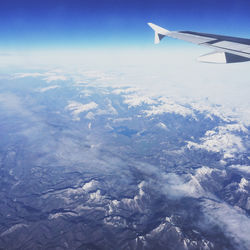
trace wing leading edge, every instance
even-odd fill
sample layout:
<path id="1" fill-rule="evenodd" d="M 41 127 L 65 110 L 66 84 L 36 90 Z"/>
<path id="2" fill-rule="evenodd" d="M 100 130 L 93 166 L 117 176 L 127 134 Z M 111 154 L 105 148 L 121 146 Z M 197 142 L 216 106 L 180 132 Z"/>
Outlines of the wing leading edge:
<path id="1" fill-rule="evenodd" d="M 157 44 L 166 36 L 182 40 L 196 44 L 213 48 L 215 51 L 211 53 L 202 56 L 197 59 L 202 62 L 215 63 L 233 63 L 250 61 L 250 39 L 238 38 L 236 37 L 224 36 L 212 34 L 201 33 L 188 31 L 170 31 L 152 23 L 147 24 L 154 30 L 155 34 L 155 44 Z"/>

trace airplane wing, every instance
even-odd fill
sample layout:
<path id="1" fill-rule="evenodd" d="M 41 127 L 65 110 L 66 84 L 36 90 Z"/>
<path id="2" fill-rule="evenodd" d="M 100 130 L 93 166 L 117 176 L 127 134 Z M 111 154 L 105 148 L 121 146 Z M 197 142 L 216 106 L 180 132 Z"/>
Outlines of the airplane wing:
<path id="1" fill-rule="evenodd" d="M 157 44 L 166 36 L 182 40 L 204 46 L 210 47 L 214 49 L 214 52 L 204 55 L 197 59 L 202 62 L 215 63 L 233 63 L 250 61 L 250 39 L 239 38 L 235 37 L 226 36 L 211 34 L 202 33 L 187 31 L 170 31 L 152 23 L 147 24 L 154 30 L 155 34 L 155 44 Z"/>

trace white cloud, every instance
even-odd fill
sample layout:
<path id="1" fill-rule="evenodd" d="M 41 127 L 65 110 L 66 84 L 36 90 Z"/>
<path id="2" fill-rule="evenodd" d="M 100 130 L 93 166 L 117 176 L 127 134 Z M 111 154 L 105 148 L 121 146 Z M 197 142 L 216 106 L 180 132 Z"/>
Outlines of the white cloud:
<path id="1" fill-rule="evenodd" d="M 8 111 L 8 113 L 13 113 L 17 115 L 29 116 L 30 118 L 32 115 L 32 114 L 29 110 L 25 108 L 23 104 L 22 99 L 17 96 L 17 95 L 9 93 L 1 93 L 0 96 L 0 106 Z"/>
<path id="2" fill-rule="evenodd" d="M 48 218 L 49 220 L 56 219 L 60 217 L 67 216 L 78 216 L 78 214 L 71 212 L 64 212 L 60 213 L 61 212 L 58 213 L 50 214 Z"/>
<path id="3" fill-rule="evenodd" d="M 42 79 L 49 83 L 53 81 L 58 81 L 58 80 L 62 81 L 66 81 L 67 79 L 67 77 L 63 75 L 49 75 L 44 78 Z"/>
<path id="4" fill-rule="evenodd" d="M 79 120 L 80 119 L 79 116 L 80 113 L 95 109 L 98 107 L 98 104 L 94 103 L 96 102 L 91 102 L 87 104 L 83 104 L 75 101 L 70 101 L 68 105 L 67 107 L 66 105 L 66 110 L 67 110 L 71 111 L 72 115 L 73 115 L 75 120 Z"/>
<path id="5" fill-rule="evenodd" d="M 168 130 L 167 126 L 162 122 L 159 122 L 157 125 L 157 127 L 161 128 L 165 130 Z"/>
<path id="6" fill-rule="evenodd" d="M 245 151 L 245 148 L 242 142 L 242 138 L 239 136 L 231 132 L 237 132 L 241 131 L 245 132 L 248 130 L 241 124 L 230 124 L 223 126 L 219 126 L 213 130 L 210 130 L 206 132 L 205 136 L 201 139 L 201 143 L 198 143 L 189 141 L 187 142 L 187 146 L 189 149 L 193 147 L 215 152 L 220 152 L 224 154 L 224 158 L 229 158 L 233 157 L 235 153 L 241 152 Z"/>
<path id="7" fill-rule="evenodd" d="M 241 180 L 239 184 L 239 191 L 246 192 L 247 194 L 247 190 L 244 188 L 247 187 L 249 184 L 248 180 L 244 179 L 246 178 L 241 178 Z"/>
<path id="8" fill-rule="evenodd" d="M 182 197 L 184 196 L 197 198 L 205 196 L 210 196 L 210 194 L 205 191 L 201 185 L 196 177 L 189 174 L 181 176 L 174 173 L 171 173 L 163 175 L 163 180 L 165 181 L 164 185 L 163 183 L 164 191 L 169 197 Z"/>
<path id="9" fill-rule="evenodd" d="M 201 180 L 205 177 L 207 177 L 211 175 L 211 174 L 214 170 L 214 169 L 204 166 L 201 167 L 196 170 L 195 177 L 199 180 Z"/>
<path id="10" fill-rule="evenodd" d="M 229 168 L 237 169 L 238 170 L 245 173 L 250 174 L 250 166 L 244 165 L 231 165 Z"/>
<path id="11" fill-rule="evenodd" d="M 206 200 L 202 203 L 205 216 L 209 217 L 212 221 L 214 223 L 218 225 L 226 235 L 233 239 L 234 242 L 242 249 L 250 249 L 250 240 L 249 236 L 250 228 L 250 220 L 248 216 L 239 208 L 230 206 L 224 203 L 218 201 L 210 200 Z"/>
<path id="12" fill-rule="evenodd" d="M 95 114 L 92 112 L 88 112 L 86 116 L 85 117 L 86 119 L 93 120 L 95 118 Z"/>
<path id="13" fill-rule="evenodd" d="M 54 86 L 50 86 L 43 88 L 42 88 L 38 91 L 42 92 L 45 92 L 49 90 L 58 88 L 61 86 L 57 85 L 52 85 Z"/>
<path id="14" fill-rule="evenodd" d="M 147 90 L 150 94 L 169 96 L 173 96 L 174 98 L 185 97 L 191 105 L 196 101 L 197 110 L 201 109 L 201 100 L 208 100 L 212 103 L 223 105 L 221 107 L 213 106 L 208 107 L 208 114 L 218 112 L 218 115 L 226 117 L 230 113 L 234 118 L 240 119 L 245 123 L 250 124 L 250 115 L 249 107 L 250 103 L 249 94 L 249 78 L 248 63 L 226 65 L 206 64 L 199 63 L 194 60 L 195 57 L 207 52 L 206 48 L 198 47 L 180 48 L 176 49 L 166 46 L 165 50 L 152 48 L 121 49 L 89 50 L 66 50 L 62 51 L 58 50 L 19 52 L 13 53 L 12 50 L 9 57 L 4 60 L 4 65 L 11 65 L 12 68 L 17 65 L 25 65 L 26 68 L 36 68 L 38 64 L 44 69 L 60 66 L 64 70 L 55 70 L 48 73 L 61 76 L 65 72 L 76 81 L 87 82 L 91 79 L 91 84 L 101 83 L 112 87 L 117 86 L 120 88 L 126 86 Z M 43 76 L 48 78 L 48 76 L 38 73 L 29 73 L 38 76 Z M 26 61 L 26 54 L 30 54 L 30 60 Z"/>
<path id="15" fill-rule="evenodd" d="M 219 130 L 225 133 L 230 132 L 244 132 L 244 133 L 248 132 L 248 129 L 241 123 L 234 123 L 232 124 L 227 124 L 223 126 L 219 126 L 218 129 Z"/>
<path id="16" fill-rule="evenodd" d="M 235 113 L 228 107 L 226 107 L 222 105 L 215 105 L 215 104 L 208 101 L 209 100 L 198 98 L 200 99 L 194 100 L 186 100 L 186 103 L 190 103 L 188 104 L 192 107 L 191 108 L 199 112 L 206 114 L 206 117 L 212 120 L 213 120 L 213 116 L 217 116 L 218 117 L 226 122 L 235 121 Z"/>
<path id="17" fill-rule="evenodd" d="M 78 73 L 81 77 L 81 79 L 88 80 L 93 80 L 99 83 L 105 83 L 113 80 L 114 78 L 114 74 L 112 73 L 107 73 L 103 71 L 95 70 L 88 70 L 90 71 L 82 70 L 78 70 Z"/>
<path id="18" fill-rule="evenodd" d="M 110 99 L 106 98 L 105 101 L 106 105 L 104 109 L 98 109 L 95 115 L 116 115 L 118 114 L 117 110 L 113 107 L 112 102 Z"/>
<path id="19" fill-rule="evenodd" d="M 14 74 L 14 78 L 18 78 L 33 77 L 41 77 L 45 74 L 43 74 L 36 72 L 34 73 L 20 73 Z"/>
<path id="20" fill-rule="evenodd" d="M 115 89 L 112 91 L 113 93 L 118 95 L 123 94 L 128 94 L 129 93 L 138 91 L 138 89 L 136 88 L 118 88 L 116 89 Z"/>
<path id="21" fill-rule="evenodd" d="M 97 192 L 90 193 L 89 198 L 90 196 L 90 200 L 91 204 L 92 202 L 97 203 L 101 202 L 103 198 L 101 194 L 101 191 L 99 190 L 95 191 Z"/>
<path id="22" fill-rule="evenodd" d="M 87 192 L 88 192 L 92 191 L 96 189 L 98 185 L 98 182 L 94 180 L 90 180 L 92 181 L 85 183 L 82 187 L 83 190 Z"/>
<path id="23" fill-rule="evenodd" d="M 124 98 L 125 98 L 124 103 L 128 104 L 129 107 L 134 107 L 139 106 L 143 104 L 154 104 L 157 102 L 151 98 L 147 96 L 145 96 L 138 94 L 133 94 L 131 95 L 125 95 Z"/>
<path id="24" fill-rule="evenodd" d="M 131 121 L 133 119 L 130 117 L 123 117 L 125 118 L 120 118 L 112 119 L 112 122 L 115 123 L 120 123 L 128 121 Z"/>
<path id="25" fill-rule="evenodd" d="M 195 116 L 192 110 L 183 106 L 173 102 L 168 102 L 170 103 L 166 103 L 156 106 L 152 106 L 149 110 L 145 110 L 144 113 L 146 113 L 147 116 L 160 115 L 166 113 L 173 113 L 186 117 L 186 116 L 190 116 L 195 117 Z"/>
<path id="26" fill-rule="evenodd" d="M 47 82 L 49 83 L 53 81 L 57 81 L 59 80 L 63 81 L 67 80 L 67 78 L 66 76 L 61 74 L 61 70 L 53 70 L 55 71 L 50 71 L 43 73 L 34 72 L 36 73 L 20 73 L 14 74 L 14 78 L 18 78 L 33 77 L 43 77 L 42 79 Z"/>

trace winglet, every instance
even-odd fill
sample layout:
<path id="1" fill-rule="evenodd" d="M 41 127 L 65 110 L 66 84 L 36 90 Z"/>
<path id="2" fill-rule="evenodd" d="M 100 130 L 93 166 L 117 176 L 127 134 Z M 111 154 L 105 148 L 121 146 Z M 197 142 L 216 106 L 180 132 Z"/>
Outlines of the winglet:
<path id="1" fill-rule="evenodd" d="M 152 23 L 148 23 L 149 26 L 154 30 L 155 34 L 155 38 L 154 42 L 155 44 L 159 44 L 162 38 L 163 39 L 169 32 L 170 34 L 170 31 L 159 26 Z"/>

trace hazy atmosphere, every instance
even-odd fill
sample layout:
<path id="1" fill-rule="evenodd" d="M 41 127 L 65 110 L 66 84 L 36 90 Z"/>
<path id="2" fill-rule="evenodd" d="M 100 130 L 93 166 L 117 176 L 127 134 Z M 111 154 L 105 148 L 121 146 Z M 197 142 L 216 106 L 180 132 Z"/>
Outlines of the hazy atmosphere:
<path id="1" fill-rule="evenodd" d="M 0 3 L 0 183 L 0 249 L 139 249 L 250 249 L 250 144 L 249 140 L 250 118 L 250 63 L 220 64 L 199 63 L 196 58 L 212 51 L 208 48 L 165 37 L 160 44 L 154 45 L 154 32 L 146 23 L 152 22 L 170 30 L 186 30 L 249 38 L 250 6 L 249 1 L 146 1 L 101 0 L 87 1 L 73 0 L 25 1 L 8 1 Z"/>

